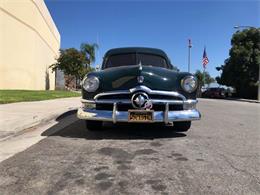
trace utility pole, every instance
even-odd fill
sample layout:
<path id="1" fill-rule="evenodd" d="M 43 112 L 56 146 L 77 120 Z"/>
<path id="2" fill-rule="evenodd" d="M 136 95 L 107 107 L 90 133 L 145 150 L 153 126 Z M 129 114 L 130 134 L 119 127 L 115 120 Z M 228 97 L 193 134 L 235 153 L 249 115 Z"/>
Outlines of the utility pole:
<path id="1" fill-rule="evenodd" d="M 192 44 L 191 43 L 191 39 L 188 39 L 188 71 L 190 74 L 190 62 L 191 54 L 191 50 Z"/>

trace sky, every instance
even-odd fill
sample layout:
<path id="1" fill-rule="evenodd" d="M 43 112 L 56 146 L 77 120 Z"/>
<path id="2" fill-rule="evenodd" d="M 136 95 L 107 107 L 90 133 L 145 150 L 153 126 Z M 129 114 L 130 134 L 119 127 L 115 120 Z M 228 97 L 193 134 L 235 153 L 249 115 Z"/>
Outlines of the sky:
<path id="1" fill-rule="evenodd" d="M 232 0 L 226 1 L 207 0 L 201 1 L 196 0 L 190 1 L 185 0 L 181 1 L 164 1 L 154 0 L 150 1 L 146 0 L 140 1 L 134 0 L 130 1 L 116 0 L 118 1 L 102 0 L 91 1 L 89 0 L 44 0 L 61 35 L 61 48 L 64 49 L 73 47 L 79 48 L 81 43 L 85 42 L 90 43 L 98 43 L 99 47 L 97 54 L 97 59 L 93 66 L 102 63 L 102 58 L 106 51 L 112 48 L 121 47 L 138 46 L 159 48 L 165 51 L 171 60 L 172 64 L 178 67 L 182 71 L 188 71 L 188 39 L 191 39 L 193 47 L 191 49 L 191 72 L 193 73 L 197 70 L 203 70 L 202 61 L 203 50 L 206 49 L 209 60 L 206 70 L 214 77 L 218 76 L 219 72 L 214 68 L 223 64 L 225 59 L 229 57 L 230 42 L 232 35 L 236 30 L 233 26 L 240 25 L 260 27 L 260 1 L 253 1 L 249 0 L 239 1 Z"/>

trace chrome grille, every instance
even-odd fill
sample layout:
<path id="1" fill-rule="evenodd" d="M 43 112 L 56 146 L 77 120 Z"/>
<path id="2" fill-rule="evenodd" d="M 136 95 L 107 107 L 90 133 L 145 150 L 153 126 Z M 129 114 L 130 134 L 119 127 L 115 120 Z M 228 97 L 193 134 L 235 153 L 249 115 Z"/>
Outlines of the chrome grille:
<path id="1" fill-rule="evenodd" d="M 118 94 L 114 95 L 108 95 L 100 96 L 96 99 L 99 100 L 119 100 L 117 99 L 122 100 L 130 100 L 133 94 Z M 153 99 L 156 100 L 156 99 L 159 100 L 178 100 L 182 101 L 182 98 L 178 97 L 170 96 L 166 95 L 148 94 L 149 98 L 153 100 Z M 137 92 L 141 92 L 143 91 L 139 91 Z"/>
<path id="2" fill-rule="evenodd" d="M 97 100 L 104 100 L 119 99 L 129 99 L 130 100 L 132 95 L 130 94 L 116 94 L 112 95 L 107 95 L 98 97 Z"/>
<path id="3" fill-rule="evenodd" d="M 96 109 L 99 110 L 112 110 L 113 108 L 113 104 L 105 103 L 97 103 L 96 105 Z M 117 104 L 117 110 L 120 111 L 128 111 L 129 109 L 133 109 L 135 108 L 131 105 L 133 104 L 119 104 L 121 103 Z M 157 111 L 164 111 L 165 109 L 165 104 L 154 104 L 152 110 Z M 183 105 L 169 105 L 169 109 L 170 111 L 174 111 L 183 110 Z"/>
<path id="4" fill-rule="evenodd" d="M 139 92 L 143 92 L 149 95 L 150 99 L 160 99 L 167 100 L 168 97 L 170 101 L 171 100 L 180 100 L 184 101 L 186 100 L 185 96 L 182 95 L 177 92 L 171 91 L 166 91 L 152 90 L 149 88 L 145 86 L 137 86 L 137 87 L 127 90 L 121 90 L 106 92 L 98 94 L 94 97 L 94 100 L 101 100 L 101 98 L 104 99 L 104 97 L 108 97 L 109 100 L 113 98 L 109 98 L 109 97 L 113 97 L 116 99 L 130 99 L 132 95 Z M 155 98 L 156 97 L 158 98 Z"/>

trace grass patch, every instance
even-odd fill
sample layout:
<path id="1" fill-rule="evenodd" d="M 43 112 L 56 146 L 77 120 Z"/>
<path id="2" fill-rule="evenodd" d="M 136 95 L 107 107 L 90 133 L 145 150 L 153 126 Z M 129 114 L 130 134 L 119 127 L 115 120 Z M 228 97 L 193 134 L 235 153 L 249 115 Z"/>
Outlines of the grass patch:
<path id="1" fill-rule="evenodd" d="M 46 100 L 60 98 L 73 97 L 77 97 L 81 95 L 80 93 L 68 91 L 44 91 L 38 90 L 40 91 L 32 90 L 0 90 L 0 104 L 12 103 L 16 102 L 35 101 Z"/>

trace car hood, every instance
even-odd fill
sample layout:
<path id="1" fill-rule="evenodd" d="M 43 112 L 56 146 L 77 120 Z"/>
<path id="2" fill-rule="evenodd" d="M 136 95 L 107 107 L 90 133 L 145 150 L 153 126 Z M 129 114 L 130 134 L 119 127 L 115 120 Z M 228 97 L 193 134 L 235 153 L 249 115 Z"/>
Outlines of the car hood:
<path id="1" fill-rule="evenodd" d="M 103 92 L 107 91 L 122 90 L 130 89 L 139 85 L 144 85 L 149 88 L 155 90 L 176 91 L 180 91 L 180 83 L 181 79 L 190 73 L 182 73 L 167 69 L 159 67 L 149 66 L 145 66 L 133 65 L 131 66 L 123 66 L 112 68 L 90 73 L 90 74 L 99 78 L 100 82 L 100 86 L 98 91 L 102 91 Z M 138 83 L 137 77 L 142 75 L 144 79 L 143 83 Z"/>

